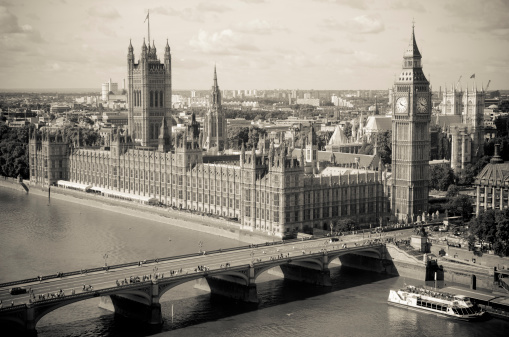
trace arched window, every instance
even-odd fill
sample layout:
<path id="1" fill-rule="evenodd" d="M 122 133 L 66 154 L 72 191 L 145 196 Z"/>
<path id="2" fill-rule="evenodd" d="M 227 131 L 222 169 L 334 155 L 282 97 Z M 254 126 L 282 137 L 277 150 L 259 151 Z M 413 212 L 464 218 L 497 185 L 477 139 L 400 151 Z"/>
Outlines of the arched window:
<path id="1" fill-rule="evenodd" d="M 153 98 L 153 93 L 154 92 L 150 91 L 150 107 L 153 107 L 153 100 L 154 96 Z"/>
<path id="2" fill-rule="evenodd" d="M 160 107 L 163 107 L 163 91 L 160 91 Z"/>

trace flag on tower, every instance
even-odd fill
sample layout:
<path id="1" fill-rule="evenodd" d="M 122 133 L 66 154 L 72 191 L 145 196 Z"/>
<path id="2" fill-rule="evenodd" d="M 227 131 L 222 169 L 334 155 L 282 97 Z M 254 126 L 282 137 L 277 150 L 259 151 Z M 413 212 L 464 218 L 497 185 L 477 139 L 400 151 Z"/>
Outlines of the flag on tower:
<path id="1" fill-rule="evenodd" d="M 475 73 L 470 76 L 471 80 L 473 77 L 475 80 Z"/>
<path id="2" fill-rule="evenodd" d="M 144 24 L 147 20 L 148 18 L 149 20 L 149 13 L 147 13 L 147 15 L 144 21 Z"/>

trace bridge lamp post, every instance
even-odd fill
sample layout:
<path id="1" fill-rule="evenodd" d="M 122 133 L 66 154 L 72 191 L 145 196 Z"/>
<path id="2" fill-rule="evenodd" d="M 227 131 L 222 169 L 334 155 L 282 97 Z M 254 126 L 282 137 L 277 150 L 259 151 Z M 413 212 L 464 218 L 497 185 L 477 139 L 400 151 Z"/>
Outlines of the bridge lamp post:
<path id="1" fill-rule="evenodd" d="M 105 260 L 105 267 L 107 267 L 107 262 L 108 254 L 107 253 L 103 255 L 103 259 Z"/>
<path id="2" fill-rule="evenodd" d="M 254 261 L 254 253 L 255 255 L 254 250 L 252 250 L 250 254 L 251 258 L 251 262 L 253 265 Z"/>
<path id="3" fill-rule="evenodd" d="M 156 265 L 153 269 L 154 275 L 154 280 L 156 278 L 156 274 L 158 270 L 158 268 Z"/>
<path id="4" fill-rule="evenodd" d="M 199 241 L 198 245 L 199 247 L 199 252 L 202 253 L 203 241 Z"/>

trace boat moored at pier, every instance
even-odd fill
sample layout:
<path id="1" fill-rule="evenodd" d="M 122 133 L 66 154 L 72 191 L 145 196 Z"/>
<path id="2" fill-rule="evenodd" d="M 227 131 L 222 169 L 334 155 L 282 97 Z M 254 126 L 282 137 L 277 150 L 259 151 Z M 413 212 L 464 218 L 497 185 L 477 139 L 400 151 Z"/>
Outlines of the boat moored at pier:
<path id="1" fill-rule="evenodd" d="M 388 303 L 399 306 L 437 314 L 461 320 L 469 321 L 478 319 L 484 316 L 485 312 L 479 308 L 476 304 L 472 304 L 469 298 L 462 295 L 456 295 L 422 288 L 413 286 L 408 286 L 398 290 L 391 290 L 388 299 Z"/>

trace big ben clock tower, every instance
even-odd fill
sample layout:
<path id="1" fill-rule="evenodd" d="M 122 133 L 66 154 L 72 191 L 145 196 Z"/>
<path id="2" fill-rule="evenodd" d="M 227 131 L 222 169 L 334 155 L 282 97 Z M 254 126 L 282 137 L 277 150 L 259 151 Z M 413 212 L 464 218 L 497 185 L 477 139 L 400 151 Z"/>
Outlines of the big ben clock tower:
<path id="1" fill-rule="evenodd" d="M 413 26 L 409 45 L 404 54 L 403 66 L 401 73 L 394 83 L 393 94 L 392 141 L 392 187 L 391 202 L 392 214 L 399 220 L 411 222 L 424 212 L 428 212 L 428 186 L 430 150 L 430 140 L 429 125 L 431 114 L 431 92 L 429 83 L 422 70 L 421 56 L 415 40 L 414 27 Z"/>

